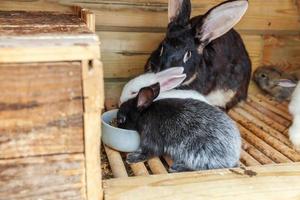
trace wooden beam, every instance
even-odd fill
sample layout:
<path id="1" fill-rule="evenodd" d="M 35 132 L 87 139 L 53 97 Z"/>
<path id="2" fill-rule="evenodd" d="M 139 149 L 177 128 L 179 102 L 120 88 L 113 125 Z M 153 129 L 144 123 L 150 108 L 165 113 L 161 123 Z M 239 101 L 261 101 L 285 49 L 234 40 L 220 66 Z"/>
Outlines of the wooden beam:
<path id="1" fill-rule="evenodd" d="M 177 199 L 230 200 L 234 197 L 240 200 L 258 199 L 263 200 L 263 199 L 282 200 L 298 199 L 300 195 L 300 163 L 295 163 L 291 164 L 287 164 L 263 166 L 258 166 L 246 168 L 226 169 L 185 173 L 162 175 L 156 175 L 148 177 L 144 177 L 125 179 L 116 179 L 106 180 L 103 182 L 106 200 L 125 199 Z"/>
<path id="2" fill-rule="evenodd" d="M 84 59 L 88 59 L 99 58 L 99 53 L 96 52 L 99 50 L 99 46 L 95 46 L 83 47 L 78 46 L 68 47 L 54 47 L 36 48 L 27 48 L 23 47 L 15 48 L 1 48 L 0 62 L 4 63 L 23 62 L 36 62 L 67 61 L 71 61 L 73 60 L 78 61 Z"/>
<path id="3" fill-rule="evenodd" d="M 82 78 L 83 84 L 84 106 L 84 131 L 85 153 L 86 175 L 86 179 L 87 187 L 86 185 L 87 195 L 88 199 L 102 199 L 102 195 L 103 193 L 101 185 L 101 168 L 100 157 L 101 125 L 100 120 L 101 112 L 104 106 L 103 76 L 102 69 L 102 65 L 100 61 L 96 60 L 90 62 L 87 60 L 82 61 Z"/>

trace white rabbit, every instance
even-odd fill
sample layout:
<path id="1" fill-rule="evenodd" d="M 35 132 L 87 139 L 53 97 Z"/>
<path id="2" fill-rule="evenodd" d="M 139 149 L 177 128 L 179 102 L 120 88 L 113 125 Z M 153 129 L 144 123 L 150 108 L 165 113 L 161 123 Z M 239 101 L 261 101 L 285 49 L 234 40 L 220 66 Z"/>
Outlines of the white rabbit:
<path id="1" fill-rule="evenodd" d="M 120 105 L 128 100 L 136 97 L 140 89 L 156 83 L 160 83 L 160 91 L 159 96 L 154 100 L 156 101 L 161 99 L 172 98 L 176 98 L 185 99 L 189 98 L 197 100 L 202 101 L 209 104 L 207 100 L 203 95 L 198 92 L 194 90 L 180 90 L 174 89 L 184 81 L 187 75 L 183 74 L 184 68 L 182 67 L 175 67 L 156 73 L 146 73 L 139 76 L 131 80 L 124 86 L 120 99 L 119 105 Z"/>
<path id="2" fill-rule="evenodd" d="M 289 105 L 289 110 L 290 112 L 293 116 L 293 123 L 291 127 L 289 129 L 289 136 L 292 143 L 294 144 L 295 148 L 300 150 L 300 83 L 299 81 L 293 93 L 290 104 Z"/>

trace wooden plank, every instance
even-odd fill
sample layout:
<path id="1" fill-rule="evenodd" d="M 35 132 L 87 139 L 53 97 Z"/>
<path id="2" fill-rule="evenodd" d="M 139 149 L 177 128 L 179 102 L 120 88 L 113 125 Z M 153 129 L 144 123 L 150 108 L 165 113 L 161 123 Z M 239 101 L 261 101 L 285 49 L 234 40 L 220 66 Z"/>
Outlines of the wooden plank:
<path id="1" fill-rule="evenodd" d="M 105 78 L 123 78 L 132 77 L 141 74 L 144 70 L 144 66 L 152 51 L 157 48 L 157 47 L 164 37 L 166 33 L 157 33 L 135 32 L 121 32 L 99 31 L 97 33 L 101 41 L 102 58 L 103 58 Z M 261 64 L 262 54 L 263 41 L 261 36 L 257 35 L 247 35 L 243 34 L 242 37 L 244 39 L 246 47 L 249 53 L 252 60 L 253 68 L 254 69 Z"/>
<path id="2" fill-rule="evenodd" d="M 249 100 L 254 101 L 259 104 L 271 111 L 285 118 L 286 119 L 291 121 L 292 119 L 291 115 L 286 112 L 284 112 L 281 110 L 263 101 L 252 95 L 248 95 L 248 99 L 251 99 Z"/>
<path id="3" fill-rule="evenodd" d="M 105 95 L 106 99 L 111 99 L 116 104 L 119 100 L 119 98 L 121 94 L 123 87 L 126 83 L 127 82 L 121 81 L 105 81 Z"/>
<path id="4" fill-rule="evenodd" d="M 164 161 L 165 160 L 169 167 L 171 167 L 173 164 L 173 160 L 168 156 L 163 156 Z"/>
<path id="5" fill-rule="evenodd" d="M 99 200 L 103 198 L 102 194 L 103 194 L 102 188 L 101 175 L 100 151 L 100 145 L 101 137 L 100 132 L 101 128 L 101 124 L 99 119 L 100 113 L 84 113 L 84 117 L 85 147 L 85 154 L 86 176 L 86 187 L 87 195 L 88 199 L 92 199 Z"/>
<path id="6" fill-rule="evenodd" d="M 84 103 L 84 112 L 89 113 L 96 113 L 100 114 L 104 106 L 103 82 L 103 75 L 102 64 L 99 60 L 95 59 L 90 64 L 88 60 L 83 61 L 82 72 L 83 87 Z"/>
<path id="7" fill-rule="evenodd" d="M 49 156 L 35 157 L 12 159 L 0 160 L 0 199 L 11 200 L 21 200 L 44 199 L 55 199 L 78 200 L 82 200 L 86 199 L 85 184 L 85 172 L 84 157 L 82 153 L 80 154 L 59 155 Z"/>
<path id="8" fill-rule="evenodd" d="M 293 145 L 292 144 L 286 136 L 280 132 L 274 129 L 260 120 L 256 118 L 252 115 L 248 113 L 248 112 L 241 108 L 235 107 L 233 110 L 238 113 L 242 116 L 250 122 L 248 123 L 252 123 L 254 124 L 262 130 L 269 134 L 271 136 L 277 139 L 287 146 L 291 147 L 292 149 Z"/>
<path id="9" fill-rule="evenodd" d="M 247 166 L 254 166 L 261 165 L 260 163 L 249 154 L 246 151 L 242 150 L 241 152 L 241 156 L 240 161 Z"/>
<path id="10" fill-rule="evenodd" d="M 246 128 L 251 131 L 257 136 L 262 139 L 267 143 L 286 156 L 290 159 L 297 162 L 298 161 L 300 161 L 300 154 L 291 148 L 287 146 L 279 140 L 278 139 L 271 136 L 267 133 L 255 125 L 256 124 L 252 122 L 247 119 L 243 116 L 234 111 L 230 111 L 230 116 L 236 121 L 242 125 Z"/>
<path id="11" fill-rule="evenodd" d="M 282 125 L 279 123 L 275 121 L 271 118 L 270 118 L 257 110 L 248 104 L 244 102 L 242 102 L 241 104 L 240 102 L 240 107 L 247 111 L 249 113 L 265 123 L 276 130 L 282 132 L 285 130 L 286 130 L 287 127 Z"/>
<path id="12" fill-rule="evenodd" d="M 109 162 L 113 175 L 115 178 L 128 177 L 128 175 L 124 164 L 121 156 L 120 153 L 110 148 L 105 145 L 104 144 L 105 151 L 107 155 Z"/>
<path id="13" fill-rule="evenodd" d="M 108 180 L 104 180 L 105 200 L 124 199 L 173 199 L 177 197 L 181 199 L 196 199 L 198 198 L 211 200 L 212 199 L 220 200 L 231 199 L 235 197 L 242 200 L 259 199 L 271 199 L 275 200 L 288 199 L 297 199 L 300 195 L 300 163 L 265 166 L 257 166 L 244 169 L 228 169 L 205 171 L 189 173 L 181 173 L 169 175 L 160 175 L 127 179 Z"/>
<path id="14" fill-rule="evenodd" d="M 67 5 L 72 5 L 76 4 L 85 8 L 90 8 L 96 15 L 96 25 L 99 26 L 133 27 L 166 27 L 168 21 L 167 14 L 167 9 L 168 5 L 166 0 L 153 0 L 149 1 L 141 0 L 119 0 L 84 2 L 78 2 L 74 0 L 60 0 L 61 3 Z M 298 20 L 298 12 L 296 4 L 292 1 L 288 0 L 271 0 L 269 1 L 251 0 L 248 11 L 236 28 L 240 30 L 264 31 L 288 31 L 299 32 L 300 24 Z M 192 16 L 203 14 L 211 8 L 224 0 L 202 1 L 194 0 L 192 1 L 193 9 Z"/>
<path id="15" fill-rule="evenodd" d="M 82 78 L 84 101 L 84 127 L 85 157 L 86 171 L 87 195 L 88 199 L 103 199 L 102 193 L 103 194 L 101 182 L 101 172 L 100 153 L 101 143 L 100 145 L 101 137 L 101 128 L 100 117 L 102 109 L 104 106 L 103 75 L 102 66 L 101 62 L 97 60 L 94 60 L 90 63 L 86 60 L 82 62 Z"/>
<path id="16" fill-rule="evenodd" d="M 273 99 L 271 96 L 263 95 L 259 93 L 258 94 L 254 95 L 258 98 L 263 101 L 264 101 L 277 108 L 288 114 L 289 114 L 288 107 L 288 106 L 283 104 L 283 102 L 279 102 Z"/>
<path id="17" fill-rule="evenodd" d="M 130 164 L 130 168 L 131 168 L 135 176 L 145 176 L 149 175 L 149 173 L 145 165 L 146 164 L 139 162 L 141 163 L 138 163 Z"/>
<path id="18" fill-rule="evenodd" d="M 98 37 L 92 33 L 82 19 L 76 14 L 53 12 L 36 12 L 14 11 L 0 11 L 0 47 L 2 50 L 0 54 L 0 62 L 4 63 L 25 62 L 67 61 L 72 60 L 94 59 L 100 57 L 99 44 Z M 90 16 L 87 22 L 91 20 Z"/>
<path id="19" fill-rule="evenodd" d="M 264 43 L 263 62 L 265 64 L 271 64 L 287 68 L 296 68 L 300 69 L 300 54 L 299 56 L 300 48 L 300 36 L 270 36 L 268 35 L 264 37 Z"/>
<path id="20" fill-rule="evenodd" d="M 261 152 L 251 144 L 244 139 L 243 138 L 243 143 L 242 148 L 248 153 L 255 159 L 261 163 L 262 164 L 274 164 L 274 162 L 269 158 Z"/>
<path id="21" fill-rule="evenodd" d="M 18 1 L 6 0 L 2 0 L 0 3 L 0 7 L 2 11 L 8 11 L 15 10 L 20 11 L 18 10 L 31 11 L 50 11 L 57 12 L 72 13 L 72 9 L 70 6 L 66 6 L 59 4 L 58 4 L 55 2 L 51 2 L 43 0 L 34 0 Z"/>
<path id="22" fill-rule="evenodd" d="M 0 64 L 0 88 L 1 92 L 0 99 L 0 119 L 1 123 L 0 132 L 0 159 L 14 158 L 19 157 L 63 153 L 74 153 L 83 152 L 83 125 L 82 116 L 83 112 L 82 99 L 81 70 L 79 62 L 65 62 L 63 63 L 44 63 L 22 64 Z"/>
<path id="23" fill-rule="evenodd" d="M 21 46 L 17 48 L 13 47 L 5 47 L 1 48 L 0 58 L 0 62 L 3 63 L 27 62 L 49 62 L 54 61 L 52 62 L 59 61 L 76 61 L 88 59 L 96 59 L 100 57 L 99 48 L 98 44 L 85 46 L 86 45 L 72 46 L 59 46 L 61 45 L 56 46 L 53 43 L 49 46 L 45 46 L 41 48 L 33 47 L 23 47 Z"/>
<path id="24" fill-rule="evenodd" d="M 79 18 L 77 14 L 70 13 L 56 12 L 42 11 L 44 12 L 38 11 L 0 11 L 0 26 L 1 28 L 6 27 L 22 28 L 22 26 L 30 26 L 37 27 L 42 26 L 55 27 L 59 26 L 64 27 L 72 26 L 85 28 L 86 31 L 87 29 L 84 22 L 81 18 Z"/>
<path id="25" fill-rule="evenodd" d="M 94 13 L 87 9 L 82 9 L 81 12 L 81 17 L 85 22 L 85 23 L 89 29 L 90 31 L 95 32 L 95 17 Z"/>
<path id="26" fill-rule="evenodd" d="M 250 106 L 254 108 L 259 112 L 260 112 L 266 116 L 272 119 L 280 124 L 281 124 L 286 127 L 289 127 L 291 123 L 290 121 L 280 116 L 269 110 L 263 106 L 256 102 L 251 100 L 248 98 L 246 103 L 250 105 Z"/>
<path id="27" fill-rule="evenodd" d="M 157 158 L 152 158 L 147 161 L 147 163 L 148 163 L 151 170 L 153 174 L 166 174 L 168 173 L 164 166 L 159 158 L 155 157 Z"/>
<path id="28" fill-rule="evenodd" d="M 128 53 L 130 54 L 125 53 L 103 52 L 102 53 L 102 59 L 104 66 L 104 74 L 105 78 L 124 78 L 131 77 L 131 78 L 143 73 L 144 71 L 144 66 L 146 62 L 150 55 L 149 53 Z"/>
<path id="29" fill-rule="evenodd" d="M 244 127 L 242 125 L 238 124 L 238 126 L 240 130 L 241 135 L 243 138 L 245 140 L 254 146 L 261 152 L 277 163 L 282 163 L 291 162 L 291 160 L 279 152 L 274 148 L 268 144 L 263 140 L 248 130 Z M 231 116 L 233 116 L 232 114 Z M 238 117 L 237 115 L 236 117 Z"/>
<path id="30" fill-rule="evenodd" d="M 71 36 L 75 34 L 79 35 L 82 34 L 87 35 L 92 33 L 89 29 L 85 22 L 76 14 L 70 13 L 50 12 L 42 11 L 44 12 L 20 11 L 0 11 L 0 36 L 18 36 L 31 35 L 38 36 L 43 35 L 49 37 L 49 33 L 57 36 L 66 35 Z M 1 38 L 1 43 L 2 43 L 5 38 Z M 80 44 L 81 42 L 76 43 Z"/>

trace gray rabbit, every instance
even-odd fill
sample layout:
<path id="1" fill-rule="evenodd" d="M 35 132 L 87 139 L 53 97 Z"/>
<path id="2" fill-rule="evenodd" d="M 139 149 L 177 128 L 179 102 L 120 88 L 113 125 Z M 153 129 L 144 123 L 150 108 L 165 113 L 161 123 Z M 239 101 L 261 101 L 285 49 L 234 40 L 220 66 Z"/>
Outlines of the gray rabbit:
<path id="1" fill-rule="evenodd" d="M 127 129 L 136 130 L 141 134 L 141 142 L 139 150 L 128 154 L 127 159 L 127 163 L 132 163 L 141 162 L 155 156 L 168 155 L 173 159 L 174 163 L 168 171 L 172 172 L 224 168 L 236 167 L 239 161 L 241 146 L 241 140 L 239 132 L 234 122 L 222 111 L 218 108 L 212 106 L 205 102 L 193 99 L 183 99 L 173 98 L 161 99 L 154 101 L 160 92 L 160 84 L 156 83 L 150 86 L 140 89 L 136 97 L 121 104 L 117 117 L 118 127 Z"/>
<path id="2" fill-rule="evenodd" d="M 253 75 L 253 79 L 260 88 L 264 91 L 272 96 L 278 101 L 289 100 L 295 88 L 298 81 L 296 75 L 297 77 L 297 71 L 296 71 L 292 73 L 286 73 L 282 71 L 275 66 L 264 66 L 258 67 L 255 71 Z"/>

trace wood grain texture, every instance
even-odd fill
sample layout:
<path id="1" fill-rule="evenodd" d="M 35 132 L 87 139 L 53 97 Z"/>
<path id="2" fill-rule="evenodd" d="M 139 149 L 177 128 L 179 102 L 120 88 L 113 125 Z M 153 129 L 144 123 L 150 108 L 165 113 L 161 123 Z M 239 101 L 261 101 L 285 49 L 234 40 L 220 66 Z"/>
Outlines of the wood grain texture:
<path id="1" fill-rule="evenodd" d="M 83 154 L 71 154 L 67 155 L 61 155 L 37 157 L 14 159 L 0 160 L 0 200 L 24 200 L 43 199 L 48 200 L 52 199 L 54 200 L 58 199 L 71 200 L 82 200 L 86 199 L 85 194 L 85 173 L 84 158 Z"/>
<path id="2" fill-rule="evenodd" d="M 0 11 L 0 35 L 18 36 L 31 35 L 38 35 L 45 34 L 43 35 L 55 34 L 59 35 L 68 34 L 90 34 L 91 32 L 86 25 L 84 20 L 80 18 L 77 14 L 57 12 L 38 11 L 32 12 L 34 11 Z"/>
<path id="3" fill-rule="evenodd" d="M 84 101 L 84 132 L 85 154 L 86 171 L 87 195 L 88 199 L 102 199 L 103 197 L 102 192 L 103 194 L 101 183 L 101 172 L 100 153 L 101 143 L 100 145 L 101 137 L 101 125 L 100 120 L 101 112 L 104 106 L 103 76 L 102 65 L 100 61 L 95 59 L 91 62 L 87 61 L 89 60 L 82 61 L 82 78 Z"/>
<path id="4" fill-rule="evenodd" d="M 246 166 L 256 166 L 261 164 L 254 158 L 249 154 L 246 151 L 242 150 L 241 153 L 240 161 Z"/>
<path id="5" fill-rule="evenodd" d="M 242 148 L 248 153 L 255 159 L 262 164 L 274 164 L 274 162 L 269 158 L 252 145 L 244 139 L 243 138 L 243 143 Z"/>
<path id="6" fill-rule="evenodd" d="M 290 121 L 284 118 L 269 110 L 263 106 L 261 105 L 257 102 L 253 101 L 248 98 L 246 102 L 253 108 L 254 108 L 259 112 L 263 114 L 263 115 L 272 119 L 280 124 L 281 124 L 286 127 L 289 127 L 291 123 Z"/>
<path id="7" fill-rule="evenodd" d="M 56 3 L 58 2 L 53 2 L 45 0 L 28 0 L 24 1 L 8 0 L 1 0 L 0 3 L 0 7 L 2 11 L 13 11 L 11 10 L 20 11 L 20 10 L 27 11 L 52 11 L 56 12 L 58 11 L 66 13 L 73 13 L 73 11 L 71 7 L 70 6 L 66 6 Z"/>
<path id="8" fill-rule="evenodd" d="M 118 102 L 119 98 L 121 94 L 123 86 L 127 83 L 124 81 L 114 81 L 106 80 L 105 83 L 105 96 L 106 100 L 110 99 L 114 102 Z"/>
<path id="9" fill-rule="evenodd" d="M 151 52 L 158 47 L 159 43 L 161 42 L 165 35 L 165 33 L 156 33 L 134 32 L 118 32 L 102 31 L 98 31 L 97 33 L 101 41 L 102 58 L 104 65 L 104 74 L 105 78 L 123 78 L 132 77 L 140 74 L 143 72 L 146 61 L 149 57 Z M 252 61 L 253 69 L 260 65 L 262 57 L 263 43 L 262 37 L 257 35 L 249 35 L 243 34 L 242 37 L 244 41 Z"/>
<path id="10" fill-rule="evenodd" d="M 261 127 L 256 125 L 254 122 L 248 119 L 243 115 L 240 114 L 235 111 L 230 111 L 230 116 L 237 122 L 255 134 L 255 135 L 263 140 L 278 151 L 290 159 L 295 162 L 299 162 L 300 160 L 300 154 L 287 145 L 282 141 L 269 133 L 261 129 Z"/>
<path id="11" fill-rule="evenodd" d="M 76 62 L 66 62 L 64 63 L 46 63 L 24 64 L 0 64 L 0 89 L 2 94 L 0 96 L 0 119 L 1 123 L 0 132 L 0 158 L 9 158 L 50 154 L 83 152 L 83 123 L 82 118 L 83 114 L 81 76 L 81 70 L 80 63 Z"/>
<path id="12" fill-rule="evenodd" d="M 49 26 L 58 27 L 56 26 L 66 27 L 70 26 L 71 27 L 80 27 L 88 32 L 89 32 L 85 23 L 82 19 L 78 17 L 78 15 L 71 13 L 56 12 L 42 11 L 0 11 L 0 27 L 16 27 L 14 28 L 25 26 L 33 26 L 37 27 L 42 26 Z"/>
<path id="13" fill-rule="evenodd" d="M 0 11 L 0 46 L 1 50 L 0 57 L 0 62 L 10 63 L 17 62 L 30 62 L 61 61 L 78 60 L 100 58 L 99 41 L 96 35 L 91 32 L 83 19 L 82 19 L 76 14 L 57 12 L 38 12 L 16 11 Z M 87 22 L 91 21 L 91 16 Z"/>
<path id="14" fill-rule="evenodd" d="M 228 169 L 207 171 L 188 173 L 181 173 L 169 175 L 160 175 L 145 177 L 104 180 L 105 200 L 126 199 L 142 199 L 146 200 L 151 199 L 196 199 L 201 197 L 201 199 L 230 200 L 235 197 L 241 200 L 271 199 L 276 200 L 289 199 L 298 199 L 300 195 L 300 163 L 293 164 L 250 167 L 246 169 Z"/>
<path id="15" fill-rule="evenodd" d="M 238 125 L 242 138 L 254 146 L 261 152 L 271 159 L 276 163 L 285 163 L 290 162 L 292 161 L 279 152 L 274 148 L 268 144 L 262 139 L 257 136 L 253 133 L 241 125 L 239 123 Z M 232 114 L 230 116 L 235 120 L 237 121 L 238 120 L 234 118 L 240 116 Z"/>
<path id="16" fill-rule="evenodd" d="M 101 174 L 100 151 L 101 132 L 100 134 L 101 124 L 99 119 L 100 113 L 84 113 L 84 132 L 85 140 L 84 138 L 85 146 L 85 151 L 86 183 L 86 187 L 87 195 L 88 199 L 95 200 L 101 200 L 103 197 L 102 185 L 101 180 Z"/>
<path id="17" fill-rule="evenodd" d="M 159 27 L 166 28 L 168 20 L 167 14 L 168 2 L 167 0 L 153 0 L 149 1 L 141 0 L 101 0 L 88 2 L 71 0 L 56 0 L 65 5 L 78 5 L 84 8 L 90 8 L 96 15 L 96 25 L 99 26 L 134 27 Z M 298 20 L 298 11 L 297 6 L 294 1 L 288 0 L 271 0 L 267 1 L 253 0 L 250 3 L 248 11 L 241 21 L 236 27 L 238 30 L 271 32 L 278 31 L 291 31 L 299 33 L 300 23 Z M 211 8 L 224 0 L 201 1 L 197 0 L 192 0 L 193 9 L 192 16 L 203 14 Z"/>
<path id="18" fill-rule="evenodd" d="M 283 144 L 292 148 L 293 146 L 289 140 L 286 136 L 287 135 L 282 134 L 283 131 L 281 132 L 278 131 L 273 128 L 262 121 L 258 119 L 254 116 L 253 115 L 248 113 L 247 111 L 242 108 L 237 107 L 232 110 L 240 114 L 244 118 L 249 121 L 249 124 L 252 123 L 254 124 L 263 131 L 264 131 L 270 135 L 271 136 L 277 139 L 283 143 Z"/>
<path id="19" fill-rule="evenodd" d="M 241 107 L 250 114 L 254 116 L 258 119 L 270 126 L 276 130 L 282 132 L 286 130 L 287 128 L 287 127 L 282 125 L 265 115 L 254 108 L 248 104 L 243 102 L 240 107 Z"/>
<path id="20" fill-rule="evenodd" d="M 120 152 L 114 150 L 110 148 L 105 145 L 104 144 L 105 151 L 108 158 L 113 175 L 115 178 L 128 177 L 128 175 L 122 159 Z"/>
<path id="21" fill-rule="evenodd" d="M 1 48 L 0 59 L 0 63 L 31 62 L 45 62 L 68 61 L 78 61 L 88 59 L 92 59 L 99 58 L 100 56 L 99 48 L 98 44 L 85 46 L 86 45 L 70 46 L 66 46 L 60 45 L 56 46 L 52 44 L 46 47 L 37 48 L 38 46 L 37 44 L 33 44 L 33 46 L 29 47 L 20 46 L 16 48 L 17 47 L 5 47 Z"/>
<path id="22" fill-rule="evenodd" d="M 265 64 L 269 64 L 278 65 L 284 69 L 285 68 L 290 69 L 288 68 L 300 69 L 300 35 L 296 36 L 268 36 L 268 35 L 264 37 L 264 41 L 263 62 Z"/>

